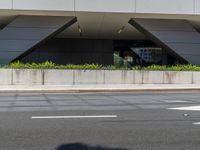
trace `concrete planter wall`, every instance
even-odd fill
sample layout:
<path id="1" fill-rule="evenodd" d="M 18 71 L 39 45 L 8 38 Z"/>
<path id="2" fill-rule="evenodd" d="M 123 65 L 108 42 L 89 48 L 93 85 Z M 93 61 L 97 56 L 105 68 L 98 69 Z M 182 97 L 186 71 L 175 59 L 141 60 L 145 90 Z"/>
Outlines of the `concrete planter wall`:
<path id="1" fill-rule="evenodd" d="M 184 71 L 179 72 L 177 71 L 148 71 L 116 70 L 65 70 L 43 69 L 45 70 L 39 69 L 0 69 L 0 85 L 63 85 L 86 84 L 200 84 L 200 72 Z"/>

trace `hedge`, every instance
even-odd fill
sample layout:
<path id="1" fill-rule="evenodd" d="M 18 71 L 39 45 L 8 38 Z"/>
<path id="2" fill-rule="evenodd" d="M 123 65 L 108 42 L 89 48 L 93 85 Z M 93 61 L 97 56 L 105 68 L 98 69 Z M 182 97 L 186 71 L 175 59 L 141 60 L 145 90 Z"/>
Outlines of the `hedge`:
<path id="1" fill-rule="evenodd" d="M 3 68 L 22 69 L 83 69 L 98 70 L 102 69 L 107 70 L 149 70 L 172 71 L 200 71 L 200 67 L 198 66 L 193 65 L 189 64 L 181 65 L 165 66 L 157 65 L 153 65 L 145 67 L 137 66 L 131 66 L 125 65 L 121 66 L 117 65 L 111 65 L 105 66 L 97 64 L 92 64 L 76 65 L 72 64 L 60 65 L 54 63 L 50 61 L 48 61 L 41 63 L 24 63 L 17 61 L 4 66 L 3 67 Z"/>

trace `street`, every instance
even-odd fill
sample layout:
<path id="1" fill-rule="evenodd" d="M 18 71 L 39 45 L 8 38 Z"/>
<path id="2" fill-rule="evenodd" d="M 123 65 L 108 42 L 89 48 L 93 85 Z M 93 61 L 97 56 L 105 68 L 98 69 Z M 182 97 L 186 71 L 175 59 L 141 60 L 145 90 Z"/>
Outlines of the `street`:
<path id="1" fill-rule="evenodd" d="M 200 96 L 199 92 L 177 92 L 156 92 L 110 93 L 76 93 L 72 94 L 68 93 L 53 93 L 49 94 L 41 93 L 22 93 L 0 94 L 0 150 L 199 150 L 200 148 L 200 118 L 200 111 L 196 107 L 200 105 Z M 194 105 L 197 111 L 187 109 Z"/>

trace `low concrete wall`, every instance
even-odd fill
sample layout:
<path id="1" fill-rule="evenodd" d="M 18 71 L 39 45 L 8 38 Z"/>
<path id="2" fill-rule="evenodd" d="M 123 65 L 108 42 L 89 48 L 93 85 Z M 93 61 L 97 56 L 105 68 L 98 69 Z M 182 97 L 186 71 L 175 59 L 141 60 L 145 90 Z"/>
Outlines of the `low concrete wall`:
<path id="1" fill-rule="evenodd" d="M 171 72 L 173 71 L 165 71 L 164 74 L 164 79 L 163 79 L 165 84 L 192 84 L 193 82 L 193 72 L 187 72 L 183 71 L 179 72 L 175 71 Z"/>
<path id="2" fill-rule="evenodd" d="M 17 70 L 13 70 L 9 72 L 8 76 L 10 76 L 10 73 L 12 73 L 11 76 L 12 76 L 11 80 L 11 84 L 16 85 L 41 85 L 43 82 L 43 71 L 38 69 L 15 69 Z M 2 69 L 1 71 L 3 71 Z"/>
<path id="3" fill-rule="evenodd" d="M 0 85 L 63 85 L 86 84 L 200 84 L 200 72 L 184 71 L 180 72 L 176 71 L 145 71 L 123 70 L 66 70 L 44 69 L 0 69 Z"/>
<path id="4" fill-rule="evenodd" d="M 74 71 L 72 70 L 58 70 L 50 69 L 52 70 L 48 69 L 50 70 L 43 70 L 43 82 L 41 82 L 45 85 L 70 85 L 74 84 Z"/>
<path id="5" fill-rule="evenodd" d="M 162 71 L 143 71 L 142 74 L 143 80 L 142 78 L 142 83 L 145 84 L 163 84 L 164 80 L 163 76 L 164 78 L 164 72 Z"/>
<path id="6" fill-rule="evenodd" d="M 12 80 L 13 77 L 12 72 L 14 70 L 10 69 L 0 69 L 0 85 L 11 85 L 12 83 L 13 78 Z"/>

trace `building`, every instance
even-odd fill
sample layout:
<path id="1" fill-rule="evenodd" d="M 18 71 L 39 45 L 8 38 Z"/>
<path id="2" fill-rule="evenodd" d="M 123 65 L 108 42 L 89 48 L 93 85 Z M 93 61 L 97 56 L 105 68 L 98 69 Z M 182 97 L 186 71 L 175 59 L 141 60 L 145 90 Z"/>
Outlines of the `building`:
<path id="1" fill-rule="evenodd" d="M 132 49 L 141 47 L 162 48 L 161 64 L 186 63 L 191 63 L 196 65 L 200 65 L 200 32 L 200 1 L 198 0 L 174 0 L 170 2 L 167 0 L 0 0 L 0 64 L 6 64 L 13 61 L 18 60 L 25 62 L 42 62 L 46 60 L 50 60 L 56 63 L 61 64 L 71 63 L 75 64 L 88 63 L 113 64 L 113 51 L 118 51 L 123 58 L 123 51 L 130 51 L 133 53 Z"/>

